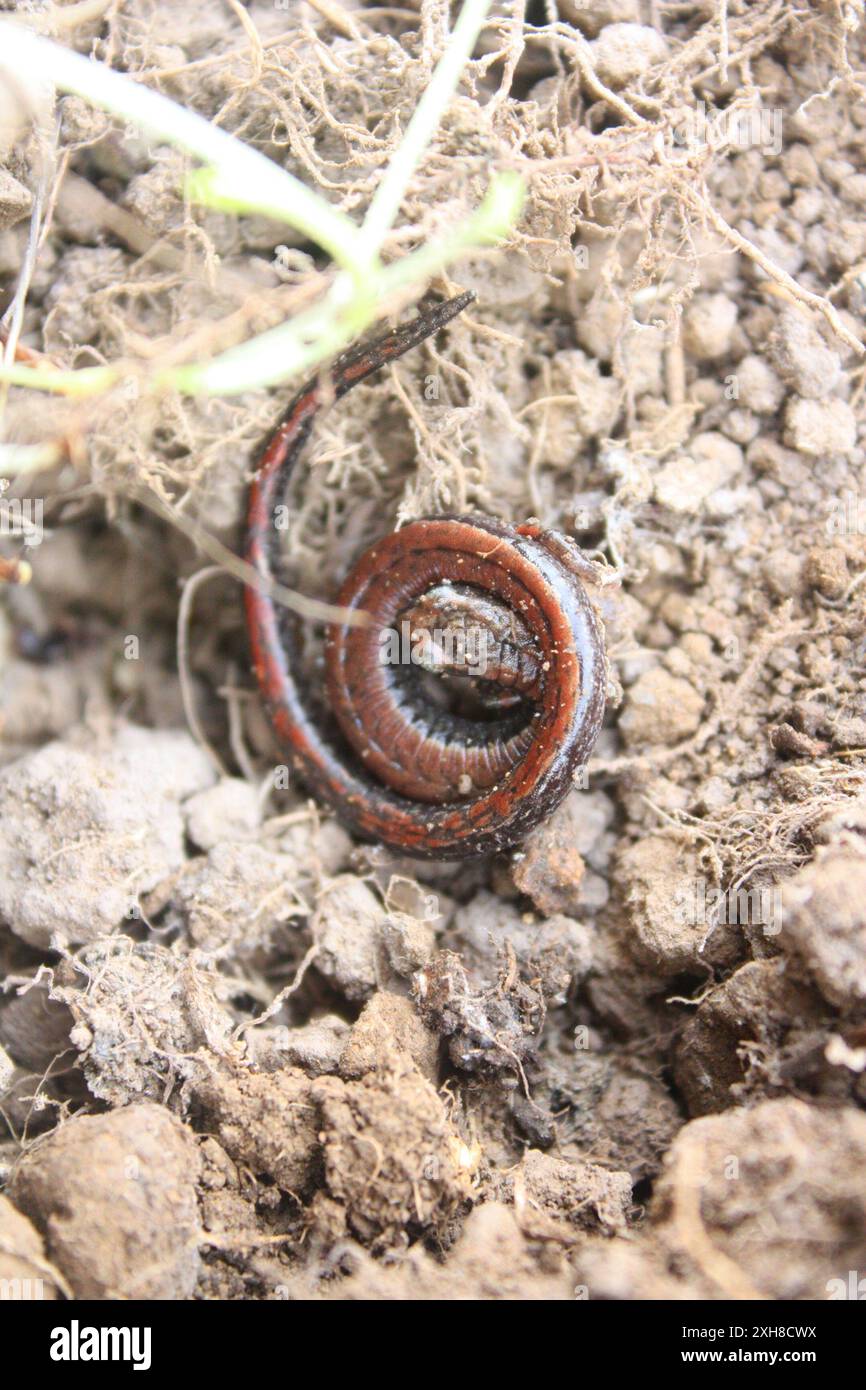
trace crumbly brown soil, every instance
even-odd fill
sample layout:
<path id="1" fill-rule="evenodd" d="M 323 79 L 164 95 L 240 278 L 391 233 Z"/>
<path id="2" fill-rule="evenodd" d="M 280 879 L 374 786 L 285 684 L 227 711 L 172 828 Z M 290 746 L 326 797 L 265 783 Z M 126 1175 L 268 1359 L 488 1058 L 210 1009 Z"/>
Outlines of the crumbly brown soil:
<path id="1" fill-rule="evenodd" d="M 64 462 L 9 489 L 45 503 L 46 538 L 29 552 L 34 581 L 5 595 L 0 750 L 0 1276 L 42 1279 L 47 1296 L 189 1298 L 825 1298 L 866 1267 L 866 799 L 864 365 L 866 147 L 861 6 L 758 0 L 661 6 L 634 0 L 561 0 L 558 23 L 505 0 L 417 176 L 386 251 L 399 256 L 467 214 L 498 167 L 521 170 L 527 205 L 510 243 L 458 264 L 436 288 L 473 287 L 478 301 L 444 334 L 360 389 L 320 424 L 295 508 L 286 556 L 297 586 L 327 598 L 364 541 L 417 514 L 471 507 L 560 527 L 613 567 L 620 592 L 608 615 L 612 668 L 621 687 L 582 787 L 512 857 L 426 867 L 356 843 L 298 786 L 274 790 L 275 749 L 251 683 L 237 580 L 214 572 L 186 591 L 178 672 L 179 589 L 210 562 L 189 540 L 190 522 L 235 551 L 255 447 L 286 392 L 201 401 L 136 393 L 135 365 L 205 356 L 293 314 L 319 291 L 328 265 L 279 225 L 192 209 L 179 193 L 185 160 L 70 98 L 61 100 L 62 179 L 48 180 L 41 247 L 24 309 L 22 343 L 68 367 L 127 360 L 131 381 L 109 399 L 72 403 L 10 391 L 3 416 L 7 443 L 61 443 Z M 248 3 L 249 30 L 230 6 L 127 0 L 70 34 L 62 5 L 20 4 L 46 31 L 127 69 L 255 144 L 359 219 L 442 48 L 445 8 Z M 13 295 L 41 166 L 37 139 L 20 130 L 0 186 L 0 276 Z M 700 113 L 723 112 L 708 142 Z"/>

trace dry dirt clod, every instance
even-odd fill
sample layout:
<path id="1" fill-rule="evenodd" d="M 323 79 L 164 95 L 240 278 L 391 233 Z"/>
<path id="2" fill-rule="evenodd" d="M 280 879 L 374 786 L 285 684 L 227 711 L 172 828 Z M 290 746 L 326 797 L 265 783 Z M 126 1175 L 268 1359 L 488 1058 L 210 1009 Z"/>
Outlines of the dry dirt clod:
<path id="1" fill-rule="evenodd" d="M 866 919 L 863 914 L 866 898 L 866 856 L 830 846 L 789 880 L 782 892 L 783 922 L 780 944 L 814 981 L 825 998 L 845 1012 L 856 1009 L 866 1001 Z"/>
<path id="2" fill-rule="evenodd" d="M 0 1039 L 18 1063 L 35 1071 L 45 1071 L 71 1046 L 69 1035 L 75 1019 L 64 1003 L 51 999 L 47 986 L 40 984 L 22 988 L 21 992 L 0 1003 Z"/>
<path id="3" fill-rule="evenodd" d="M 513 1201 L 521 1226 L 528 1233 L 568 1240 L 568 1232 L 562 1230 L 560 1223 L 584 1230 L 601 1230 L 608 1234 L 622 1231 L 627 1227 L 632 1197 L 632 1181 L 630 1173 L 613 1171 L 589 1162 L 571 1162 L 531 1149 L 526 1152 L 518 1167 L 503 1177 L 500 1184 L 500 1195 Z M 542 1213 L 549 1224 L 540 1223 L 534 1230 L 535 1213 Z"/>
<path id="4" fill-rule="evenodd" d="M 821 457 L 827 454 L 849 454 L 854 450 L 857 440 L 857 419 L 849 404 L 841 399 L 823 400 L 806 399 L 795 396 L 789 399 L 785 413 L 785 440 L 794 448 L 811 457 Z"/>
<path id="5" fill-rule="evenodd" d="M 261 811 L 257 791 L 248 782 L 235 778 L 222 778 L 216 785 L 190 797 L 184 807 L 189 836 L 200 849 L 208 851 L 223 840 L 237 841 L 248 836 L 252 838 L 261 822 Z"/>
<path id="6" fill-rule="evenodd" d="M 782 312 L 768 341 L 768 356 L 779 375 L 798 396 L 808 399 L 825 398 L 836 386 L 841 376 L 841 365 L 838 353 L 827 346 L 814 326 L 802 312 L 793 309 Z"/>
<path id="7" fill-rule="evenodd" d="M 135 1105 L 105 1115 L 75 1117 L 23 1155 L 13 1174 L 10 1189 L 13 1200 L 42 1234 L 49 1257 L 59 1267 L 77 1299 L 183 1299 L 191 1296 L 199 1271 L 199 1226 L 196 1189 L 199 1166 L 198 1150 L 190 1132 L 159 1105 Z"/>
<path id="8" fill-rule="evenodd" d="M 456 913 L 449 942 L 459 948 L 465 964 L 479 982 L 493 983 L 501 969 L 503 948 L 510 948 L 524 979 L 537 982 L 550 1008 L 563 1004 L 570 989 L 586 976 L 593 961 L 595 941 L 591 927 L 561 913 L 544 917 L 520 909 L 489 893 L 481 892 Z M 511 869 L 516 885 L 526 890 L 522 859 Z M 544 878 L 544 892 L 549 892 L 550 879 Z M 540 838 L 542 853 L 548 842 Z"/>
<path id="9" fill-rule="evenodd" d="M 228 951 L 241 957 L 268 945 L 275 935 L 302 912 L 305 904 L 304 890 L 310 886 L 309 864 L 275 846 L 250 840 L 246 831 L 235 839 L 229 833 L 212 846 L 206 855 L 189 862 L 187 871 L 166 886 L 174 914 L 181 920 L 191 941 L 204 951 Z"/>
<path id="10" fill-rule="evenodd" d="M 4 1299 L 13 1300 L 41 1299 L 54 1300 L 58 1298 L 58 1282 L 62 1285 L 64 1293 L 68 1293 L 68 1287 L 47 1260 L 42 1239 L 33 1225 L 5 1196 L 0 1195 L 0 1286 L 4 1291 Z"/>
<path id="11" fill-rule="evenodd" d="M 692 1116 L 726 1109 L 748 1098 L 775 1096 L 797 1085 L 813 1083 L 815 1041 L 825 1011 L 815 991 L 792 977 L 784 961 L 779 958 L 746 962 L 702 1001 L 684 1028 L 676 1050 L 675 1077 Z"/>
<path id="12" fill-rule="evenodd" d="M 832 1291 L 832 1280 L 847 1279 L 847 1270 L 862 1268 L 866 1249 L 866 1206 L 861 1175 L 866 1155 L 866 1115 L 852 1107 L 817 1109 L 795 1099 L 768 1100 L 754 1107 L 691 1121 L 674 1140 L 653 1204 L 652 1219 L 661 1241 L 680 1258 L 687 1257 L 710 1297 L 825 1300 Z"/>
<path id="13" fill-rule="evenodd" d="M 373 891 L 361 880 L 350 875 L 343 875 L 330 883 L 320 897 L 312 924 L 312 934 L 318 948 L 316 963 L 317 969 L 339 989 L 348 1000 L 361 1001 L 370 996 L 378 986 L 380 975 L 381 934 L 388 914 Z"/>
<path id="14" fill-rule="evenodd" d="M 439 1039 L 433 1031 L 425 1026 L 414 1003 L 403 996 L 380 989 L 366 1004 L 351 1031 L 340 1056 L 340 1071 L 345 1079 L 356 1079 L 377 1068 L 385 1057 L 396 1051 L 403 1053 L 411 1059 L 422 1074 L 435 1086 L 438 1081 Z"/>
<path id="15" fill-rule="evenodd" d="M 529 897 L 539 912 L 548 917 L 564 914 L 582 918 L 592 915 L 604 906 L 608 899 L 607 874 L 611 836 L 606 833 L 615 809 L 605 793 L 573 791 L 548 819 L 531 832 L 513 858 L 512 877 L 516 888 Z"/>
<path id="16" fill-rule="evenodd" d="M 296 1028 L 281 1026 L 249 1028 L 244 1035 L 248 1054 L 256 1071 L 273 1072 L 287 1066 L 299 1068 L 311 1077 L 337 1072 L 351 1026 L 337 1014 L 323 1014 Z"/>
<path id="17" fill-rule="evenodd" d="M 100 742 L 83 728 L 66 740 L 53 742 L 0 771 L 0 915 L 21 938 L 35 946 L 91 941 L 114 930 L 137 911 L 138 900 L 186 860 L 181 801 L 214 780 L 210 762 L 187 733 L 148 730 L 121 724 L 110 738 Z"/>
<path id="18" fill-rule="evenodd" d="M 406 1256 L 399 1270 L 369 1259 L 362 1261 L 358 1273 L 343 1282 L 332 1296 L 342 1299 L 411 1300 L 481 1300 L 532 1301 L 574 1300 L 574 1281 L 560 1243 L 524 1234 L 514 1208 L 497 1201 L 489 1201 L 472 1209 L 444 1267 L 416 1244 Z"/>
<path id="19" fill-rule="evenodd" d="M 803 583 L 831 600 L 839 599 L 845 592 L 850 582 L 851 577 L 845 553 L 839 546 L 814 546 L 807 554 L 803 568 Z"/>
<path id="20" fill-rule="evenodd" d="M 769 732 L 770 742 L 777 753 L 783 756 L 802 758 L 816 758 L 829 751 L 830 743 L 812 738 L 787 723 L 771 726 Z"/>
<path id="21" fill-rule="evenodd" d="M 715 431 L 706 431 L 692 438 L 688 454 L 665 464 L 656 476 L 654 490 L 656 500 L 676 514 L 696 513 L 714 493 L 729 486 L 743 469 L 743 452 L 738 444 Z"/>
<path id="22" fill-rule="evenodd" d="M 738 363 L 736 371 L 737 399 L 741 405 L 758 414 L 774 414 L 781 404 L 784 397 L 784 386 L 768 362 L 762 357 L 750 353 Z"/>
<path id="23" fill-rule="evenodd" d="M 619 720 L 619 730 L 628 745 L 656 744 L 673 745 L 693 734 L 699 728 L 704 708 L 704 699 L 690 682 L 659 667 L 642 674 L 626 692 L 623 712 Z"/>
<path id="24" fill-rule="evenodd" d="M 633 23 L 619 22 L 606 25 L 597 38 L 590 43 L 589 48 L 596 71 L 601 79 L 615 89 L 624 87 L 654 64 L 664 61 L 668 55 L 668 46 L 663 35 L 654 27 Z"/>
<path id="25" fill-rule="evenodd" d="M 592 1038 L 587 1029 L 577 1028 L 572 1053 L 548 1059 L 545 1095 L 537 1085 L 534 1092 L 539 1105 L 543 1098 L 550 1112 L 557 1116 L 557 1154 L 579 1165 L 586 1162 L 602 1164 L 609 1171 L 628 1172 L 633 1183 L 657 1174 L 663 1156 L 683 1123 L 683 1115 L 664 1084 L 648 1065 L 614 1053 L 602 1054 L 591 1049 Z"/>
<path id="26" fill-rule="evenodd" d="M 545 1016 L 545 1000 L 538 984 L 522 980 L 513 951 L 495 984 L 478 985 L 471 980 L 459 955 L 450 951 L 440 951 L 414 979 L 414 994 L 421 1017 L 433 1031 L 447 1038 L 449 1055 L 454 1065 L 465 1071 L 489 1074 L 503 1070 L 520 1072 L 532 1053 Z"/>
<path id="27" fill-rule="evenodd" d="M 407 913 L 391 911 L 390 915 L 381 923 L 380 936 L 390 969 L 403 980 L 409 980 L 416 970 L 422 968 L 436 949 L 436 933 L 431 923 Z"/>
<path id="28" fill-rule="evenodd" d="M 234 1075 L 215 1072 L 196 1086 L 195 1095 L 209 1126 L 215 1129 L 223 1146 L 234 1161 L 256 1175 L 264 1175 L 284 1191 L 299 1197 L 309 1194 L 320 1159 L 316 1106 L 312 1098 L 312 1083 L 304 1072 L 294 1067 L 262 1074 L 238 1072 Z"/>
<path id="29" fill-rule="evenodd" d="M 710 928 L 700 907 L 699 897 L 704 881 L 693 848 L 660 835 L 650 835 L 626 848 L 618 860 L 618 881 L 628 912 L 628 920 L 623 940 L 628 949 L 659 976 L 669 978 L 681 972 L 703 973 L 724 943 L 723 937 L 710 942 Z M 723 926 L 722 932 L 736 933 L 736 927 Z"/>
<path id="30" fill-rule="evenodd" d="M 335 1077 L 323 1077 L 313 1083 L 312 1094 L 319 1111 L 326 1183 L 329 1193 L 344 1206 L 349 1227 L 365 1244 L 381 1247 L 405 1244 L 408 1233 L 433 1230 L 444 1234 L 463 1202 L 470 1196 L 475 1163 L 472 1152 L 453 1129 L 441 1097 L 404 1054 L 386 1052 L 379 1066 L 359 1080 L 346 1083 Z"/>
<path id="31" fill-rule="evenodd" d="M 697 295 L 685 315 L 683 335 L 684 345 L 693 358 L 699 361 L 713 360 L 725 356 L 730 350 L 732 334 L 737 320 L 737 306 L 735 302 L 723 294 Z"/>
<path id="32" fill-rule="evenodd" d="M 122 934 L 84 948 L 61 969 L 51 997 L 67 1007 L 73 1021 L 68 1042 L 81 1053 L 81 1064 L 91 1095 L 119 1106 L 140 1099 L 165 1100 L 183 1080 L 196 1076 L 208 1061 L 198 1061 L 195 1054 L 203 1047 L 206 1057 L 232 1058 L 238 1051 L 232 1037 L 233 1020 L 225 1007 L 227 992 L 224 980 L 200 962 L 185 958 L 156 943 L 134 943 Z"/>
<path id="33" fill-rule="evenodd" d="M 6 169 L 0 169 L 0 232 L 20 221 L 30 213 L 32 205 L 32 193 Z"/>
<path id="34" fill-rule="evenodd" d="M 604 27 L 617 22 L 637 23 L 641 17 L 641 7 L 640 0 L 563 0 L 561 12 L 564 17 L 591 36 L 595 36 Z"/>

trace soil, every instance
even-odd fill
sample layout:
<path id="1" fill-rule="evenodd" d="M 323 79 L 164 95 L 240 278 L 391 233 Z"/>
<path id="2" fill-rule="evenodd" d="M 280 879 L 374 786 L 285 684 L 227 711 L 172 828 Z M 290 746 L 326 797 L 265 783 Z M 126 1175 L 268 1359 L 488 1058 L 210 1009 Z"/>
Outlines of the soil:
<path id="1" fill-rule="evenodd" d="M 509 242 L 459 261 L 433 289 L 475 289 L 478 301 L 442 335 L 360 388 L 318 426 L 286 540 L 292 583 L 328 599 L 363 544 L 413 516 L 471 508 L 560 528 L 609 569 L 608 647 L 616 691 L 585 781 L 516 853 L 466 863 L 420 864 L 354 841 L 282 767 L 250 674 L 238 581 L 193 542 L 202 533 L 237 553 L 255 449 L 290 388 L 213 400 L 139 391 L 138 368 L 210 355 L 298 312 L 326 283 L 328 260 L 277 223 L 198 210 L 183 198 L 184 158 L 71 97 L 61 97 L 56 166 L 44 185 L 45 149 L 28 125 L 3 135 L 0 272 L 10 305 L 32 240 L 30 210 L 42 190 L 41 243 L 24 305 L 21 344 L 67 368 L 124 360 L 130 378 L 107 397 L 70 400 L 7 392 L 4 442 L 56 447 L 59 461 L 9 481 L 3 496 L 44 503 L 41 543 L 3 536 L 2 556 L 29 560 L 32 582 L 7 587 L 0 622 L 0 1277 L 43 1279 L 47 1296 L 196 1299 L 826 1299 L 866 1265 L 866 753 L 864 323 L 866 308 L 866 118 L 862 5 L 561 0 L 558 9 L 501 0 L 407 197 L 386 254 L 401 256 L 469 213 L 497 168 L 520 171 L 528 201 Z M 367 7 L 355 0 L 203 6 L 182 0 L 109 0 L 73 26 L 63 4 L 17 6 L 42 31 L 129 72 L 257 146 L 359 220 L 445 43 L 448 6 Z"/>

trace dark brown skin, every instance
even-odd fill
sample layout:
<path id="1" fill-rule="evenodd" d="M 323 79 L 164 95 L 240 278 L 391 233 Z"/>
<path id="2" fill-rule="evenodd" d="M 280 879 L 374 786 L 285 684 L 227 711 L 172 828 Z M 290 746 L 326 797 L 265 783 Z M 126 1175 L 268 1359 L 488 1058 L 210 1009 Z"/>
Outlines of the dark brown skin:
<path id="1" fill-rule="evenodd" d="M 424 859 L 455 859 L 514 846 L 562 800 L 595 744 L 605 708 L 606 670 L 601 624 L 582 584 L 593 572 L 571 540 L 537 525 L 512 526 L 482 514 L 422 519 L 382 538 L 361 557 L 336 598 L 341 606 L 366 612 L 373 621 L 363 626 L 330 625 L 326 634 L 327 691 L 339 729 L 328 730 L 309 708 L 294 673 L 300 670 L 295 622 L 264 592 L 247 586 L 245 600 L 254 669 L 276 734 L 304 781 L 356 835 Z M 323 400 L 339 399 L 358 382 L 434 334 L 475 297 L 465 293 L 425 313 L 397 331 L 348 351 L 332 365 L 329 388 L 317 377 L 293 399 L 264 448 L 249 499 L 246 559 L 269 582 L 279 567 L 279 534 L 273 519 Z M 419 666 L 382 664 L 382 630 L 399 630 L 406 620 L 414 631 L 469 623 L 489 634 L 480 701 L 494 717 L 468 717 L 463 707 L 454 712 L 424 686 Z M 465 683 L 466 671 L 456 660 L 445 673 L 453 687 Z"/>

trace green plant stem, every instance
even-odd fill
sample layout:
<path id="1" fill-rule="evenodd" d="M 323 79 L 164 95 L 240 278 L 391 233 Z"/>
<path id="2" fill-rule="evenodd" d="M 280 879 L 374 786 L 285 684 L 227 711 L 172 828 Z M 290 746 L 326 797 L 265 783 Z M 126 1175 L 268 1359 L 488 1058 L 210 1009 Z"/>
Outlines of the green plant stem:
<path id="1" fill-rule="evenodd" d="M 398 290 L 422 284 L 459 254 L 505 237 L 519 214 L 524 185 L 515 173 L 494 176 L 482 205 L 452 232 L 387 266 L 380 259 L 383 240 L 397 217 L 410 180 L 457 85 L 489 9 L 490 0 L 466 0 L 450 40 L 386 170 L 361 228 L 261 153 L 138 82 L 9 23 L 0 23 L 0 67 L 13 91 L 23 90 L 18 72 L 30 72 L 111 111 L 205 162 L 205 167 L 194 170 L 187 184 L 192 197 L 208 205 L 237 212 L 253 211 L 284 220 L 325 249 L 341 269 L 321 302 L 295 318 L 209 360 L 158 371 L 150 381 L 153 388 L 226 395 L 275 384 L 313 367 L 337 353 L 376 320 L 379 305 Z M 90 394 L 111 385 L 121 374 L 120 366 L 66 371 L 12 365 L 0 368 L 0 381 L 70 394 Z"/>
<path id="2" fill-rule="evenodd" d="M 473 50 L 492 0 L 465 0 L 450 40 L 407 126 L 403 136 L 374 195 L 363 224 L 360 235 L 363 250 L 371 257 L 377 252 L 397 216 L 411 177 L 436 130 L 449 100 L 456 89 L 462 71 Z"/>
<path id="3" fill-rule="evenodd" d="M 481 207 L 440 243 L 431 243 L 381 269 L 369 284 L 367 297 L 348 300 L 337 281 L 318 305 L 295 318 L 219 355 L 208 362 L 169 369 L 157 378 L 158 384 L 170 386 L 187 394 L 205 393 L 227 395 L 266 385 L 275 385 L 338 353 L 364 331 L 376 317 L 376 305 L 396 292 L 430 278 L 464 250 L 498 241 L 513 226 L 523 200 L 523 184 L 518 175 L 505 173 L 494 180 Z"/>
<path id="4" fill-rule="evenodd" d="M 350 219 L 264 155 L 208 121 L 140 83 L 103 65 L 40 37 L 18 25 L 4 22 L 0 27 L 0 70 L 6 74 L 13 91 L 22 89 L 21 73 L 30 73 L 115 114 L 207 163 L 211 182 L 222 198 L 230 188 L 234 210 L 262 213 L 286 221 L 324 248 L 338 264 L 363 272 L 357 253 L 357 229 Z"/>
<path id="5" fill-rule="evenodd" d="M 24 386 L 73 397 L 96 394 L 109 388 L 122 374 L 119 368 L 108 366 L 64 370 L 45 366 L 28 366 L 20 364 L 11 364 L 0 368 L 0 380 L 12 385 Z"/>

